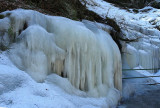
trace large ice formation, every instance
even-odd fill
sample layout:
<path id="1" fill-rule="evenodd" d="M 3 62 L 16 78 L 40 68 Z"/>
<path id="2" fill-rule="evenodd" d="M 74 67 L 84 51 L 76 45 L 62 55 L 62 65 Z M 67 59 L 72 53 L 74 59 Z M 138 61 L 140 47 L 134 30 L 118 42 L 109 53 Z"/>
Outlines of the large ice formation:
<path id="1" fill-rule="evenodd" d="M 83 23 L 78 21 L 74 21 L 63 17 L 52 16 L 48 16 L 35 11 L 29 10 L 23 10 L 19 10 L 7 11 L 0 14 L 6 16 L 2 19 L 0 19 L 0 25 L 2 25 L 0 28 L 1 33 L 7 38 L 3 39 L 9 43 L 15 42 L 11 45 L 10 56 L 11 59 L 18 68 L 25 71 L 34 79 L 39 82 L 45 81 L 46 76 L 52 73 L 55 73 L 63 77 L 67 78 L 74 87 L 78 89 L 86 92 L 88 96 L 98 97 L 103 96 L 107 97 L 112 100 L 113 104 L 120 98 L 120 91 L 122 90 L 121 67 L 121 56 L 118 48 L 116 44 L 108 33 L 100 29 L 93 23 L 85 21 Z"/>
<path id="2" fill-rule="evenodd" d="M 160 19 L 160 15 L 159 17 L 160 10 L 150 7 L 146 7 L 142 9 L 137 10 L 136 14 L 134 10 L 135 9 L 129 9 L 129 11 L 124 10 L 126 9 L 121 9 L 118 7 L 116 7 L 109 3 L 104 1 L 104 0 L 99 1 L 97 0 L 83 0 L 86 1 L 81 3 L 85 4 L 89 8 L 88 9 L 95 12 L 104 18 L 108 17 L 116 21 L 116 22 L 119 26 L 121 30 L 121 34 L 122 38 L 130 40 L 135 40 L 137 41 L 127 42 L 122 42 L 122 54 L 123 58 L 125 58 L 126 62 L 129 66 L 131 69 L 139 67 L 139 68 L 150 69 L 146 71 L 148 71 L 152 73 L 158 71 L 160 67 Z M 122 59 L 123 62 L 125 60 L 123 59 Z"/>

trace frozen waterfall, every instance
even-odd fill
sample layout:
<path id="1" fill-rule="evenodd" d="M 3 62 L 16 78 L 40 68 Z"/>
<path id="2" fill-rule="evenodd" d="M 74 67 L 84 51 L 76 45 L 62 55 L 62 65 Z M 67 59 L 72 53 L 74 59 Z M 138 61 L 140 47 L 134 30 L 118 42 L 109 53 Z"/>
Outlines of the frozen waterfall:
<path id="1" fill-rule="evenodd" d="M 117 103 L 120 97 L 120 91 L 122 90 L 121 65 L 121 57 L 120 52 L 116 44 L 112 39 L 110 35 L 106 32 L 97 27 L 94 23 L 87 21 L 82 22 L 76 21 L 71 20 L 63 17 L 52 16 L 48 16 L 35 11 L 29 10 L 19 10 L 7 11 L 0 14 L 6 16 L 2 19 L 0 19 L 0 32 L 3 36 L 4 44 L 6 45 L 10 44 L 11 49 L 9 53 L 10 54 L 10 58 L 16 66 L 22 70 L 26 71 L 32 78 L 39 82 L 43 82 L 49 74 L 55 73 L 63 77 L 68 79 L 73 86 L 78 89 L 86 92 L 88 96 L 97 97 L 106 97 L 111 100 L 113 105 Z"/>

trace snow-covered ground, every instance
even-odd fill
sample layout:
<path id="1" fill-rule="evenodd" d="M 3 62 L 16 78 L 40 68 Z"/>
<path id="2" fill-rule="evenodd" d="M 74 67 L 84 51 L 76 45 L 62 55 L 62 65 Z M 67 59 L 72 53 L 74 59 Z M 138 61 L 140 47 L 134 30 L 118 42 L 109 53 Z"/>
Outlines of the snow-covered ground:
<path id="1" fill-rule="evenodd" d="M 94 108 L 105 107 L 107 106 L 105 98 L 92 98 L 80 96 L 77 96 L 73 94 L 69 94 L 53 83 L 52 84 L 49 80 L 42 83 L 38 83 L 33 80 L 26 72 L 20 70 L 12 64 L 12 63 L 7 56 L 7 52 L 0 52 L 0 107 L 15 108 L 64 108 L 73 108 L 77 107 L 84 108 Z M 52 74 L 56 78 L 60 78 L 58 75 Z M 66 79 L 62 78 L 60 79 L 64 80 Z M 70 82 L 65 82 L 68 83 Z"/>

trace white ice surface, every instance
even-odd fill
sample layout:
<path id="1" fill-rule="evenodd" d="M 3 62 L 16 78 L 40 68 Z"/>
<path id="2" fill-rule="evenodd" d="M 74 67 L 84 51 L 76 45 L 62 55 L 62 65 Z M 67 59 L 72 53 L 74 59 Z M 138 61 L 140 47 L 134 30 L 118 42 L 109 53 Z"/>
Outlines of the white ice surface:
<path id="1" fill-rule="evenodd" d="M 106 100 L 105 98 L 90 98 L 77 96 L 66 93 L 66 92 L 54 84 L 47 81 L 43 83 L 38 83 L 33 80 L 27 73 L 16 68 L 8 58 L 6 52 L 2 52 L 4 53 L 0 53 L 0 107 L 15 108 L 41 108 L 73 108 L 77 107 L 88 108 L 94 108 L 107 107 Z M 57 76 L 55 75 L 55 77 L 59 77 Z"/>

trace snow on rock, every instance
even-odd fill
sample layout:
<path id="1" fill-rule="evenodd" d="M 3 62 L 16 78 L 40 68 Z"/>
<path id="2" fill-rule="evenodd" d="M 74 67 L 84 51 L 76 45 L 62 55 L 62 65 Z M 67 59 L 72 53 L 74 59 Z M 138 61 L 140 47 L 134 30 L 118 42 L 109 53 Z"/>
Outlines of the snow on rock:
<path id="1" fill-rule="evenodd" d="M 135 39 L 139 40 L 136 42 L 132 42 L 128 43 L 122 42 L 122 51 L 125 57 L 131 69 L 138 66 L 141 66 L 148 69 L 159 68 L 160 66 L 160 18 L 160 9 L 156 9 L 151 7 L 146 7 L 142 9 L 137 10 L 137 13 L 134 12 L 134 9 L 131 9 L 127 10 L 116 7 L 110 3 L 108 3 L 102 0 L 86 0 L 81 2 L 84 4 L 88 7 L 88 9 L 95 12 L 104 18 L 108 17 L 115 20 L 120 27 L 122 32 L 122 37 L 124 38 L 131 39 Z M 159 70 L 150 70 L 150 72 L 156 72 Z"/>
<path id="2" fill-rule="evenodd" d="M 118 102 L 120 98 L 122 88 L 121 69 L 121 56 L 118 48 L 116 44 L 108 33 L 99 28 L 103 27 L 106 31 L 110 29 L 99 24 L 96 24 L 89 21 L 85 21 L 81 22 L 71 20 L 63 17 L 49 16 L 40 13 L 35 11 L 18 9 L 19 10 L 8 11 L 1 13 L 6 18 L 0 20 L 0 24 L 4 24 L 4 19 L 5 19 L 6 25 L 0 28 L 0 31 L 3 36 L 1 37 L 8 37 L 8 43 L 14 43 L 10 45 L 11 49 L 10 49 L 8 54 L 13 63 L 21 70 L 26 72 L 35 80 L 39 82 L 44 82 L 44 85 L 49 82 L 49 85 L 53 85 L 51 89 L 57 89 L 56 86 L 57 85 L 62 88 L 70 94 L 80 96 L 78 100 L 82 100 L 82 103 L 87 102 L 87 108 L 89 102 L 92 106 L 99 107 L 111 107 L 115 106 Z M 37 97 L 32 97 L 33 88 L 29 86 L 23 88 L 23 85 L 18 80 L 18 88 L 14 91 L 2 95 L 2 99 L 5 98 L 11 98 L 16 101 L 14 105 L 20 106 L 18 103 L 20 97 L 23 96 L 23 91 L 30 95 L 27 98 L 23 97 L 22 102 L 32 103 L 30 104 L 23 103 L 27 107 L 39 106 L 46 107 L 43 100 L 41 104 L 42 98 L 38 99 L 39 95 L 48 101 L 49 106 L 52 100 L 49 94 L 46 94 L 44 89 L 43 83 L 41 84 L 34 82 L 35 90 L 42 86 L 43 91 L 38 91 L 33 95 L 38 95 Z M 77 106 L 82 106 L 82 104 L 77 102 L 73 99 L 69 97 L 61 107 L 74 106 L 73 103 Z M 106 102 L 94 98 L 84 99 L 81 97 L 104 97 Z M 38 101 L 33 105 L 32 98 Z M 58 100 L 64 101 L 66 99 L 59 97 Z M 65 77 L 63 78 L 59 77 L 53 74 L 54 73 L 60 76 Z M 15 94 L 19 94 L 19 98 L 15 98 L 16 96 Z M 12 93 L 15 95 L 10 96 L 10 93 Z M 29 83 L 31 85 L 33 81 Z M 28 100 L 29 97 L 32 100 Z M 59 104 L 59 101 L 55 106 Z M 6 31 L 5 29 L 9 29 Z M 52 96 L 54 93 L 50 95 Z M 5 101 L 8 99 L 4 99 Z"/>

